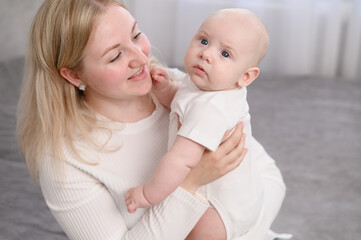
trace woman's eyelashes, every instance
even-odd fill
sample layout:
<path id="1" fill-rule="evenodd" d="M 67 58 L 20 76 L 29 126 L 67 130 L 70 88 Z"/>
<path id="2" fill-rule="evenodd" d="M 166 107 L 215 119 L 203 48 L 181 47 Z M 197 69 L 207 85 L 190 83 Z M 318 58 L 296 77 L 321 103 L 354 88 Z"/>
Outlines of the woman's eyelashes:
<path id="1" fill-rule="evenodd" d="M 139 38 L 142 33 L 143 32 L 139 32 L 132 38 L 135 40 Z"/>
<path id="2" fill-rule="evenodd" d="M 110 62 L 112 63 L 116 61 L 118 58 L 119 60 L 120 55 L 121 57 L 121 52 L 119 52 Z"/>
<path id="3" fill-rule="evenodd" d="M 117 55 L 112 59 L 111 58 L 110 63 L 112 63 L 116 61 L 121 56 L 122 52 L 120 50 Z M 138 32 L 133 38 L 133 40 L 135 40 L 139 39 L 140 35 L 141 37 L 142 32 Z"/>
<path id="4" fill-rule="evenodd" d="M 120 55 L 121 57 L 122 52 L 120 51 L 114 58 L 110 60 L 111 63 L 115 62 L 118 58 L 119 60 Z M 139 39 L 139 38 L 142 33 L 143 32 L 138 32 L 133 38 L 133 40 L 135 40 Z"/>

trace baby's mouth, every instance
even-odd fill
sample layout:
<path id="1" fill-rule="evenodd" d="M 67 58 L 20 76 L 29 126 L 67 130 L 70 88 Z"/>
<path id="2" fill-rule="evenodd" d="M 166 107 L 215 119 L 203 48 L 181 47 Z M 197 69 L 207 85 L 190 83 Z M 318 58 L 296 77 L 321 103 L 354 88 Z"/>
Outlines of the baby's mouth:
<path id="1" fill-rule="evenodd" d="M 200 76 L 204 76 L 207 75 L 206 71 L 203 69 L 204 68 L 199 65 L 197 65 L 193 67 L 193 68 L 197 74 L 202 75 Z"/>

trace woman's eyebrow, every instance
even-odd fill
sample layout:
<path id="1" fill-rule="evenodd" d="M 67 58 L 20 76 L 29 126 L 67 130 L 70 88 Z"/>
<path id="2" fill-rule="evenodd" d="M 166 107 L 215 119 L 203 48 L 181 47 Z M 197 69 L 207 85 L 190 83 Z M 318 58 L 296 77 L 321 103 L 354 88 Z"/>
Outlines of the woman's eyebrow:
<path id="1" fill-rule="evenodd" d="M 120 43 L 116 43 L 118 44 L 115 44 L 107 48 L 106 49 L 102 55 L 102 57 L 106 55 L 107 53 L 113 49 L 114 49 L 120 46 Z M 137 23 L 137 21 L 135 21 L 132 28 L 131 33 L 133 33 L 136 27 Z"/>
<path id="2" fill-rule="evenodd" d="M 131 33 L 133 33 L 136 27 L 137 23 L 137 21 L 135 21 L 133 25 Z"/>
<path id="3" fill-rule="evenodd" d="M 114 49 L 120 46 L 120 44 L 118 43 L 116 44 L 111 46 L 106 49 L 102 55 L 102 57 L 106 55 L 107 53 L 113 49 Z"/>

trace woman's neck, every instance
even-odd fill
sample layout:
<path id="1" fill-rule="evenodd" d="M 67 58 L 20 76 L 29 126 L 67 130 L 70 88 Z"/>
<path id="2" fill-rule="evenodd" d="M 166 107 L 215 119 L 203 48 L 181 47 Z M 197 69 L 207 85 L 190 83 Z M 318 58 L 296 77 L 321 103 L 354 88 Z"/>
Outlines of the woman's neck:
<path id="1" fill-rule="evenodd" d="M 139 97 L 132 99 L 120 101 L 95 102 L 87 101 L 88 105 L 92 108 L 98 113 L 111 120 L 119 122 L 131 123 L 136 122 L 148 117 L 152 114 L 155 109 L 155 105 L 149 93 L 148 95 Z"/>

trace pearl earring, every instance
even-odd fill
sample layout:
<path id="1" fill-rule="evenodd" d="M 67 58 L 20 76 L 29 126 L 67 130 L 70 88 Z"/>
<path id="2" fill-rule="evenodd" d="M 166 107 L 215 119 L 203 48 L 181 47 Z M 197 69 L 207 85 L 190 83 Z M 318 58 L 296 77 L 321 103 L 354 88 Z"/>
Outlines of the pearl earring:
<path id="1" fill-rule="evenodd" d="M 80 91 L 85 91 L 86 87 L 86 85 L 82 83 L 80 83 L 79 88 Z"/>

